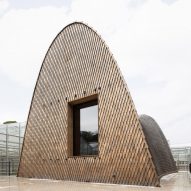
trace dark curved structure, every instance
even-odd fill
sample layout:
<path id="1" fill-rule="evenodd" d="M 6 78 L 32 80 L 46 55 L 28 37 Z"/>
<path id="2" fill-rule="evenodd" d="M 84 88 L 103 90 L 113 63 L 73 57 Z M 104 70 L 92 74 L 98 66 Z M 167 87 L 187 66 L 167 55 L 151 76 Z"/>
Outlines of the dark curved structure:
<path id="1" fill-rule="evenodd" d="M 177 172 L 177 169 L 167 141 L 161 129 L 155 120 L 151 117 L 147 115 L 140 115 L 139 120 L 143 129 L 144 134 L 150 151 L 158 176 L 161 177 L 165 175 L 170 173 Z"/>

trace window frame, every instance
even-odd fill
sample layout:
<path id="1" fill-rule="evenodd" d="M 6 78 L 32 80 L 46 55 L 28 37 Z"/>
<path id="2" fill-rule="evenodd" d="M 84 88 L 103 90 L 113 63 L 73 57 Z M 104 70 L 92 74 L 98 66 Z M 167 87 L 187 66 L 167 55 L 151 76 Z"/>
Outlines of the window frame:
<path id="1" fill-rule="evenodd" d="M 77 99 L 73 101 L 68 102 L 68 144 L 67 151 L 68 149 L 68 156 L 69 158 L 74 157 L 99 157 L 99 115 L 99 103 L 98 94 L 94 94 L 89 96 L 81 98 L 82 99 Z M 80 155 L 80 122 L 78 121 L 80 117 L 79 118 L 80 109 L 87 108 L 92 106 L 96 106 L 97 105 L 98 107 L 97 111 L 98 113 L 98 119 L 97 117 L 98 125 L 98 154 L 96 155 Z M 74 116 L 75 111 L 77 111 L 77 116 Z M 76 147 L 77 143 L 79 145 Z M 77 137 L 77 138 L 75 137 L 76 135 Z M 76 121 L 78 122 L 75 122 Z"/>

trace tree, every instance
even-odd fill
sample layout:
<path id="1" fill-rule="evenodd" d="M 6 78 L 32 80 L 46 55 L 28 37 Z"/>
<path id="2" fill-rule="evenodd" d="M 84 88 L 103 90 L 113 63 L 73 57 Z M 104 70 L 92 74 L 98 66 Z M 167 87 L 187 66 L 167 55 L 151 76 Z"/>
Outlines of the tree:
<path id="1" fill-rule="evenodd" d="M 6 124 L 17 123 L 17 121 L 7 121 L 3 122 L 3 124 Z"/>

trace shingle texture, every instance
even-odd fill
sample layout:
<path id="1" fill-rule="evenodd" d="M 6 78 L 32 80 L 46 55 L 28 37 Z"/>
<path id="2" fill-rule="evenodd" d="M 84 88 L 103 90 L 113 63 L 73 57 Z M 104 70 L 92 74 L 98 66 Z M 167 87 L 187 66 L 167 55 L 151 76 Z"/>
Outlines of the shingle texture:
<path id="1" fill-rule="evenodd" d="M 19 168 L 18 176 L 27 177 L 43 178 L 80 181 L 143 185 L 158 186 L 160 182 L 143 131 L 132 99 L 130 93 L 113 56 L 108 47 L 99 35 L 91 28 L 84 23 L 75 22 L 65 27 L 56 37 L 49 48 L 44 59 L 37 81 L 34 92 L 28 117 Z M 86 100 L 95 96 L 98 101 L 98 154 L 95 156 L 75 156 L 73 149 L 74 135 L 73 137 L 72 103 L 82 103 L 81 100 Z M 157 167 L 159 167 L 158 174 L 161 174 L 160 169 L 165 173 L 166 161 L 170 161 L 167 171 L 172 170 L 174 166 L 169 167 L 173 158 L 168 159 L 170 151 L 168 149 L 164 161 L 158 153 L 153 154 Z M 166 149 L 167 143 L 165 139 L 160 132 L 160 130 L 154 126 L 156 130 L 151 135 L 149 129 L 147 138 L 150 140 L 154 136 L 161 147 L 160 155 Z M 151 151 L 156 148 L 151 144 Z M 150 144 L 154 141 L 148 141 Z M 147 130 L 147 126 L 143 130 Z M 157 157 L 159 157 L 159 164 Z"/>
<path id="2" fill-rule="evenodd" d="M 29 113 L 18 173 L 18 176 L 25 177 L 45 178 L 67 180 L 97 182 L 127 184 L 146 185 L 155 186 L 159 185 L 159 181 L 139 120 L 138 116 L 128 89 L 126 84 L 114 58 L 106 44 L 96 32 L 85 24 L 76 22 L 65 27 L 57 36 L 52 43 L 44 59 L 37 81 L 33 96 Z M 73 145 L 71 110 L 70 105 L 75 102 L 86 99 L 92 96 L 97 96 L 98 102 L 98 131 L 99 135 L 98 139 L 99 143 L 98 153 L 95 157 L 89 156 L 74 156 L 72 151 Z"/>
<path id="3" fill-rule="evenodd" d="M 142 126 L 149 149 L 152 156 L 153 162 L 155 166 L 158 176 L 160 176 L 160 177 L 166 174 L 172 173 L 177 171 L 173 157 L 167 141 L 162 131 L 159 126 L 153 118 L 147 115 L 141 115 L 139 119 Z"/>

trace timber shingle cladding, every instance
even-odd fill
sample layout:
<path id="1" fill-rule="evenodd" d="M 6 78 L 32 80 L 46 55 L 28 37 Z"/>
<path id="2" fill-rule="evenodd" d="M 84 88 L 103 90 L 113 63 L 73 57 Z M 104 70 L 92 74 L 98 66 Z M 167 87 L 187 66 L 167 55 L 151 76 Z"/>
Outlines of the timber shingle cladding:
<path id="1" fill-rule="evenodd" d="M 139 119 L 148 145 L 150 153 L 151 153 L 152 159 L 156 168 L 157 173 L 159 177 L 163 177 L 162 176 L 170 173 L 177 172 L 177 170 L 170 148 L 166 139 L 162 131 L 159 126 L 153 118 L 147 115 L 140 115 Z"/>
<path id="2" fill-rule="evenodd" d="M 115 60 L 104 42 L 96 32 L 83 23 L 75 22 L 65 27 L 56 37 L 48 50 L 43 62 L 35 88 L 28 118 L 18 175 L 22 177 L 47 178 L 55 179 L 83 181 L 144 185 L 159 186 L 159 180 L 140 122 L 129 91 Z M 98 96 L 99 143 L 99 156 L 83 156 L 72 157 L 70 152 L 72 143 L 70 136 L 71 130 L 69 125 L 70 121 L 68 107 L 69 102 L 83 98 L 95 94 Z"/>

